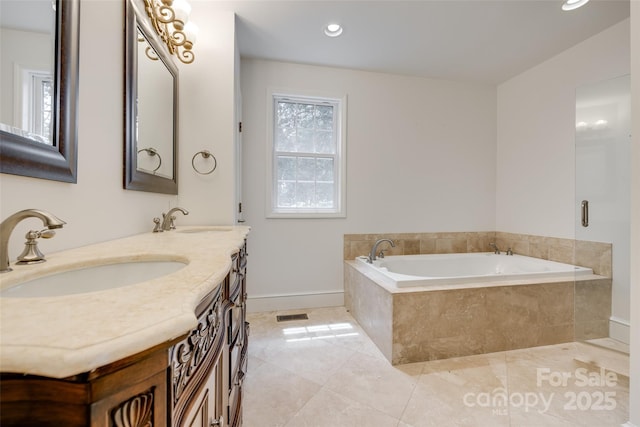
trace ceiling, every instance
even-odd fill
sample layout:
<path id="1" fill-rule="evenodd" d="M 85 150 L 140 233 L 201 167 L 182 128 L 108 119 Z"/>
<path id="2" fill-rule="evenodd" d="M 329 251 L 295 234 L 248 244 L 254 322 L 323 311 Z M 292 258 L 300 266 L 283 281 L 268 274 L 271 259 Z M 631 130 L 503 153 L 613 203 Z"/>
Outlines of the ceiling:
<path id="1" fill-rule="evenodd" d="M 51 32 L 54 27 L 55 14 L 51 0 L 0 0 L 0 27 L 16 29 L 25 31 L 44 32 Z"/>
<path id="2" fill-rule="evenodd" d="M 495 85 L 505 81 L 628 17 L 630 12 L 630 0 L 592 0 L 581 8 L 570 12 L 561 11 L 562 0 L 404 0 L 381 1 L 351 0 L 188 0 L 193 3 L 202 2 L 223 10 L 231 10 L 237 14 L 237 37 L 241 55 L 247 57 L 393 73 L 450 80 L 475 82 Z M 22 23 L 34 28 L 51 22 L 51 0 L 0 0 L 2 25 L 16 27 L 20 20 L 17 16 L 28 16 L 28 22 Z M 345 29 L 339 38 L 329 38 L 322 33 L 326 24 L 339 22 Z M 196 15 L 191 18 L 200 26 L 207 26 Z"/>
<path id="3" fill-rule="evenodd" d="M 218 6 L 235 11 L 237 15 L 237 36 L 241 55 L 247 57 L 402 74 L 452 80 L 496 84 L 503 82 L 628 17 L 630 10 L 629 0 L 592 0 L 580 9 L 569 12 L 561 11 L 562 0 L 480 0 L 348 1 L 260 0 L 219 1 Z M 329 38 L 323 34 L 324 25 L 334 22 L 339 23 L 345 28 L 341 37 Z M 211 0 L 190 0 L 194 2 Z"/>

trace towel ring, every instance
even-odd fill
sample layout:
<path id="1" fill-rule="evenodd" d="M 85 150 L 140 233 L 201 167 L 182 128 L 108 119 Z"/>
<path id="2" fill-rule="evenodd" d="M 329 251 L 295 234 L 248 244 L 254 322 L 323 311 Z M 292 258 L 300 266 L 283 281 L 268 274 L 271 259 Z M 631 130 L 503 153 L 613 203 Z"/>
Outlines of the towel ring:
<path id="1" fill-rule="evenodd" d="M 195 171 L 200 174 L 205 175 L 211 174 L 217 167 L 217 161 L 214 155 L 209 152 L 208 150 L 203 150 L 198 152 L 193 156 L 192 161 L 192 166 Z M 214 162 L 213 166 L 209 171 L 205 172 L 199 171 L 195 165 L 195 160 L 198 155 L 201 155 L 204 159 L 208 159 L 210 157 L 212 158 Z"/>
<path id="2" fill-rule="evenodd" d="M 138 154 L 144 151 L 150 156 L 157 156 L 159 161 L 159 162 L 158 166 L 154 169 L 151 171 L 155 172 L 161 167 L 162 161 L 161 157 L 157 150 L 151 147 L 147 148 L 144 148 L 137 151 Z"/>

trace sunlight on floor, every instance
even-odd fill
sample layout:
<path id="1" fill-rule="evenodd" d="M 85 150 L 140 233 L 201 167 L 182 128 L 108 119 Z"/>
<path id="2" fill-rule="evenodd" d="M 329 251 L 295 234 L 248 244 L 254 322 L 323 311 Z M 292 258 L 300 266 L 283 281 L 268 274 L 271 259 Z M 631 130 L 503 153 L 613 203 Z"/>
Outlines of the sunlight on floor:
<path id="1" fill-rule="evenodd" d="M 357 336 L 359 333 L 355 331 L 353 325 L 349 323 L 336 323 L 332 324 L 323 324 L 306 326 L 302 326 L 286 328 L 282 330 L 283 334 L 287 337 L 286 341 L 289 342 L 305 341 L 325 339 L 349 337 Z"/>

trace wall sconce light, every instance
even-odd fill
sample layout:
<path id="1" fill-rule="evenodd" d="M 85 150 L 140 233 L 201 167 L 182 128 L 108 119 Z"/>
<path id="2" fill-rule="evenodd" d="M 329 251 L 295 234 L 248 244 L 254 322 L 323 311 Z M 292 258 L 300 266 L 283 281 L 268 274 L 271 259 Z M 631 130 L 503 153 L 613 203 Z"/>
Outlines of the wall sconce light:
<path id="1" fill-rule="evenodd" d="M 192 63 L 196 59 L 192 49 L 197 33 L 197 27 L 194 23 L 189 21 L 189 15 L 191 11 L 191 7 L 186 0 L 144 0 L 146 11 L 156 32 L 167 46 L 170 53 L 176 55 L 180 61 L 186 64 Z"/>

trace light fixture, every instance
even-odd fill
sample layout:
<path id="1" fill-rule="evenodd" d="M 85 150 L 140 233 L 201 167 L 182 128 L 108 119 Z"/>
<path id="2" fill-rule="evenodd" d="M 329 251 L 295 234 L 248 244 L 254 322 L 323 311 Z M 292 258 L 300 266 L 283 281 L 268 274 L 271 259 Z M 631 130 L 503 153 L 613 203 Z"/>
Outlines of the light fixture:
<path id="1" fill-rule="evenodd" d="M 146 39 L 143 35 L 138 34 L 138 42 L 140 43 L 144 43 L 145 47 L 145 54 L 150 60 L 155 61 L 159 60 L 159 59 L 156 54 L 156 53 L 153 49 L 148 43 Z"/>
<path id="2" fill-rule="evenodd" d="M 337 37 L 341 35 L 343 31 L 343 29 L 339 24 L 333 23 L 332 24 L 328 24 L 324 29 L 325 36 L 326 35 L 330 37 Z"/>
<path id="3" fill-rule="evenodd" d="M 589 126 L 587 122 L 581 121 L 577 123 L 576 124 L 576 130 L 578 131 L 582 131 L 587 130 Z"/>
<path id="4" fill-rule="evenodd" d="M 196 57 L 192 51 L 193 46 L 197 32 L 197 26 L 188 20 L 192 8 L 186 0 L 144 0 L 145 5 L 145 9 L 155 30 L 167 47 L 170 53 L 176 55 L 180 61 L 186 64 L 192 63 Z"/>
<path id="5" fill-rule="evenodd" d="M 566 0 L 562 6 L 562 10 L 567 11 L 575 10 L 576 9 L 586 4 L 589 0 Z"/>
<path id="6" fill-rule="evenodd" d="M 576 131 L 597 130 L 603 130 L 608 128 L 608 121 L 604 119 L 599 119 L 591 123 L 583 121 L 576 123 Z"/>
<path id="7" fill-rule="evenodd" d="M 608 126 L 608 121 L 603 119 L 600 119 L 595 122 L 593 126 L 594 129 L 599 130 L 606 129 Z"/>

